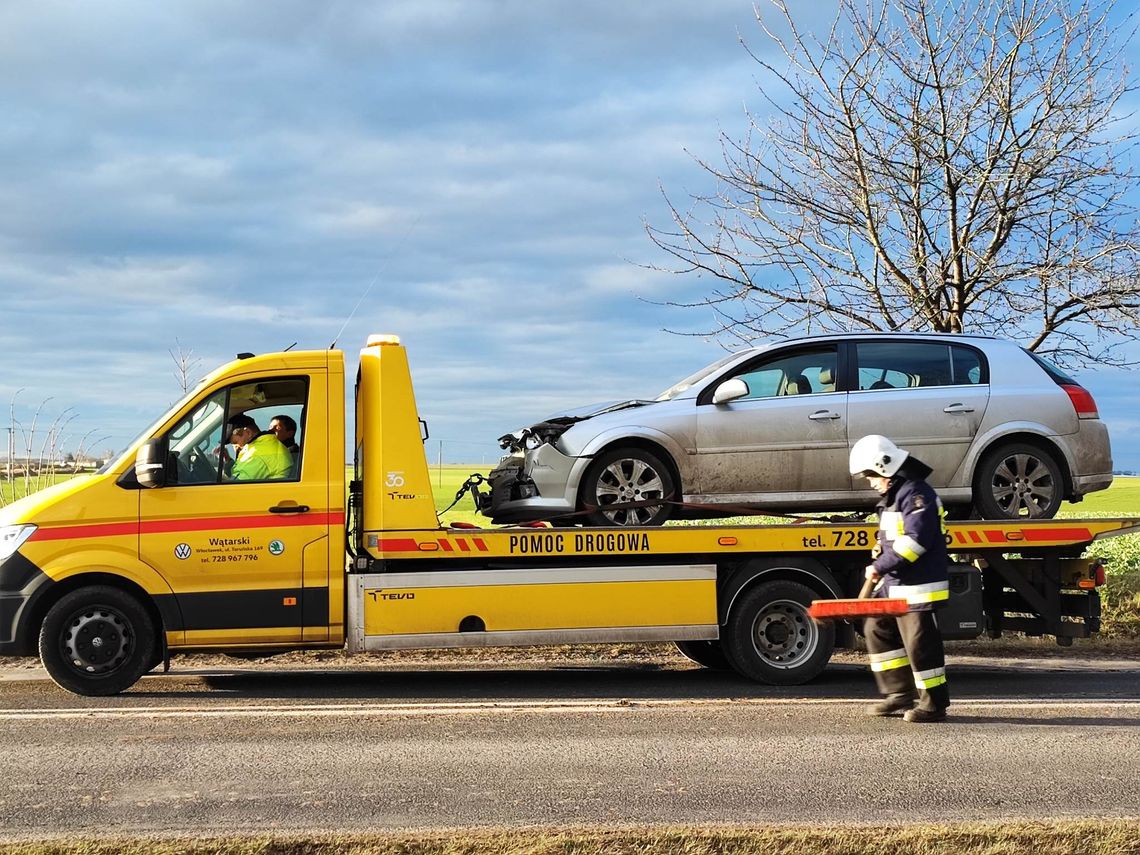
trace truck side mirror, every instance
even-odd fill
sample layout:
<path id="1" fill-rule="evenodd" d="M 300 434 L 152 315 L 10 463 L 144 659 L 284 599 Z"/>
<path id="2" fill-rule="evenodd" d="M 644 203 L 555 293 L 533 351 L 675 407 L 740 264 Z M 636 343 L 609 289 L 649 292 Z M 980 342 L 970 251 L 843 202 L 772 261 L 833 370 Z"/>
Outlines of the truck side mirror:
<path id="1" fill-rule="evenodd" d="M 723 382 L 717 386 L 714 392 L 713 399 L 713 404 L 720 404 L 727 403 L 745 396 L 749 395 L 749 388 L 746 382 L 739 378 L 733 378 Z"/>
<path id="2" fill-rule="evenodd" d="M 165 450 L 166 444 L 163 439 L 151 439 L 144 443 L 139 449 L 136 455 L 134 470 L 136 478 L 139 484 L 147 488 L 156 488 L 164 486 L 166 482 L 166 457 Z"/>

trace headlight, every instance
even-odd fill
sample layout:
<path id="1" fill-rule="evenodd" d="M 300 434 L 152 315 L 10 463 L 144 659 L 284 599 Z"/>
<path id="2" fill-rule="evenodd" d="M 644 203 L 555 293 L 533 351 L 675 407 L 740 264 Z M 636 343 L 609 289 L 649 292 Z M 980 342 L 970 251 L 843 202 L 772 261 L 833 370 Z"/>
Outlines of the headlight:
<path id="1" fill-rule="evenodd" d="M 36 525 L 26 524 L 0 527 L 0 561 L 6 560 L 20 548 L 36 530 Z"/>

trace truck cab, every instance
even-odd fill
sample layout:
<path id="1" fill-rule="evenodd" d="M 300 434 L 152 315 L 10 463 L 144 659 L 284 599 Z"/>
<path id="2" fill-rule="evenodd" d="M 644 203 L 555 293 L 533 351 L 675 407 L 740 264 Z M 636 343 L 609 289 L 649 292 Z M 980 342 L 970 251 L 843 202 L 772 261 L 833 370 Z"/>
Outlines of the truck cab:
<path id="1" fill-rule="evenodd" d="M 93 475 L 76 478 L 0 509 L 0 654 L 40 654 L 56 682 L 85 693 L 111 694 L 132 683 L 173 649 L 253 650 L 344 645 L 344 365 L 342 352 L 330 350 L 243 356 L 213 372 L 145 432 L 125 453 Z M 288 471 L 266 478 L 245 478 L 235 464 L 228 427 L 235 416 L 248 416 L 263 432 L 276 415 L 294 420 L 298 447 Z M 257 443 L 277 442 L 267 432 Z"/>

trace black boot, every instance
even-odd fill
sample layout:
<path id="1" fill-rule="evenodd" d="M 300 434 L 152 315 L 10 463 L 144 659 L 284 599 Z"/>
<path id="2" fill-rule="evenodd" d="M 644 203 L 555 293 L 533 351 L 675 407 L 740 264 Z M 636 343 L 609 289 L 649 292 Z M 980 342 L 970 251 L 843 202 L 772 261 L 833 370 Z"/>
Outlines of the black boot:
<path id="1" fill-rule="evenodd" d="M 945 709 L 936 709 L 932 710 L 918 707 L 917 708 L 909 709 L 904 713 L 904 721 L 911 723 L 928 723 L 945 721 L 947 716 Z"/>
<path id="2" fill-rule="evenodd" d="M 887 696 L 884 700 L 867 707 L 866 714 L 870 716 L 884 717 L 912 710 L 916 698 L 911 694 L 894 694 Z"/>

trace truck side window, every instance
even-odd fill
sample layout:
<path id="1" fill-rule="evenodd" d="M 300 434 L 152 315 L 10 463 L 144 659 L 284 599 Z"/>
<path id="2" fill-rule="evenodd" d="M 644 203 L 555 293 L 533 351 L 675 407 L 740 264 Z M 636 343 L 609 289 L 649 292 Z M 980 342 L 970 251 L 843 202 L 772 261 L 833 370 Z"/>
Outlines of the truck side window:
<path id="1" fill-rule="evenodd" d="M 195 405 L 167 434 L 168 462 L 168 483 L 186 485 L 300 480 L 302 464 L 301 453 L 308 385 L 305 377 L 289 377 L 246 382 L 216 391 Z"/>

